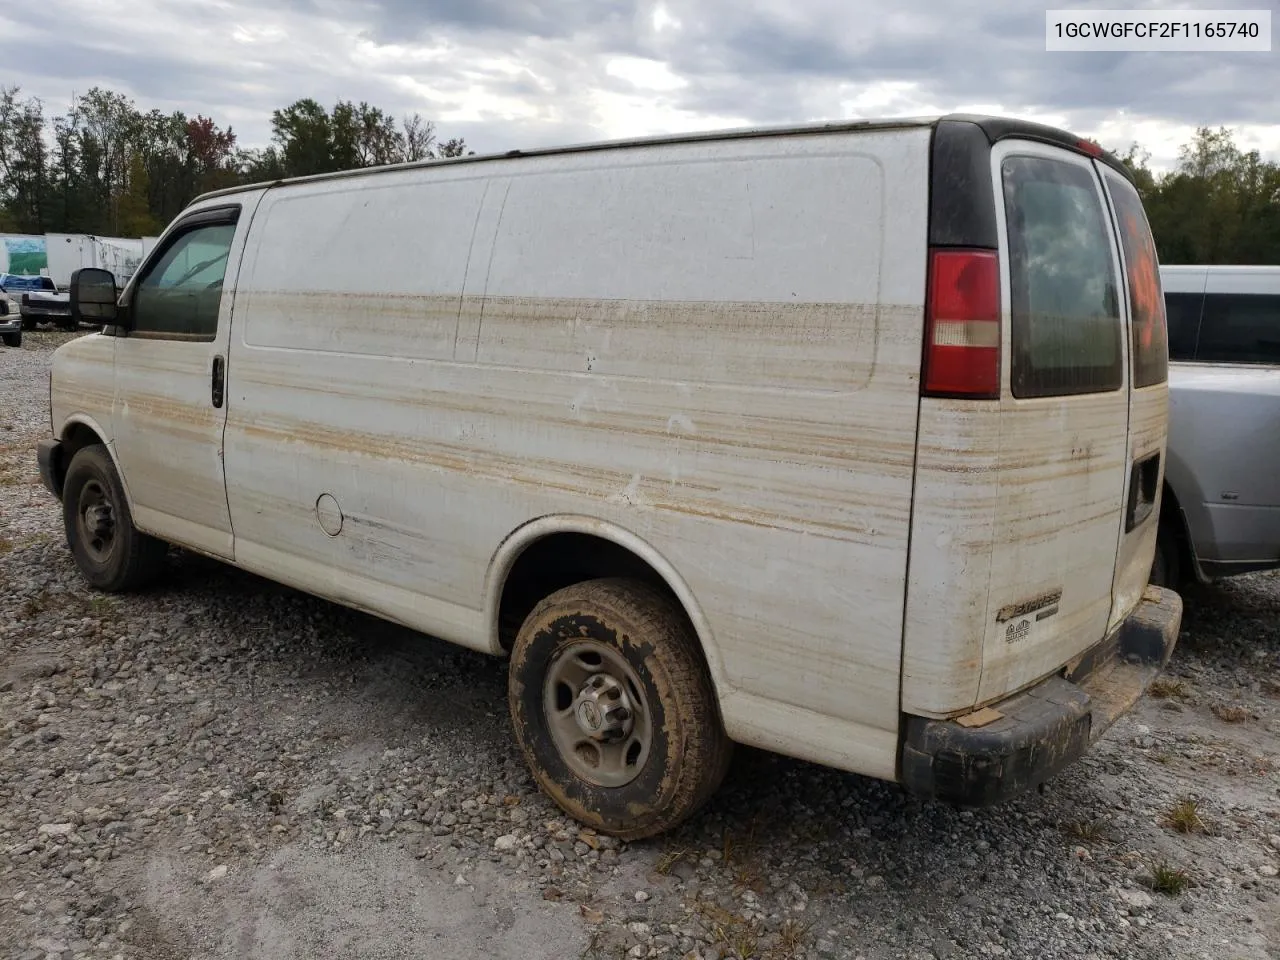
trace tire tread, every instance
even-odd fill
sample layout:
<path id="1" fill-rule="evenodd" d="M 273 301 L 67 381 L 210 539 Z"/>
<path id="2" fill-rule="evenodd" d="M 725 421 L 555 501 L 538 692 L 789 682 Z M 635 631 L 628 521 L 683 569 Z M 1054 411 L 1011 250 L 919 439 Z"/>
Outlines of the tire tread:
<path id="1" fill-rule="evenodd" d="M 681 742 L 670 744 L 671 765 L 679 778 L 667 804 L 629 822 L 603 823 L 588 810 L 567 810 L 578 819 L 594 823 L 600 830 L 626 840 L 635 840 L 665 832 L 687 819 L 707 802 L 723 782 L 733 755 L 733 744 L 724 731 L 717 700 L 699 644 L 684 611 L 669 595 L 642 581 L 625 578 L 605 578 L 573 584 L 550 595 L 536 606 L 523 625 L 512 652 L 512 671 L 519 668 L 528 625 L 539 621 L 548 611 L 566 605 L 593 610 L 627 624 L 628 629 L 650 641 L 662 659 L 662 667 L 671 688 L 673 704 L 683 712 L 677 718 Z M 540 766 L 522 739 L 521 745 L 531 769 L 538 778 Z M 514 714 L 517 707 L 513 696 L 511 705 Z"/>

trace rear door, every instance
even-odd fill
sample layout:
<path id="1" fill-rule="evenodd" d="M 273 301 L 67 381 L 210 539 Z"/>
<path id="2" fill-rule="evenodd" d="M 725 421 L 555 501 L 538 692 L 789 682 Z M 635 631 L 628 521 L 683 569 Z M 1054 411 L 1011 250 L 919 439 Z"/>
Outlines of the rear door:
<path id="1" fill-rule="evenodd" d="M 1102 638 L 1125 600 L 1114 593 L 1118 580 L 1129 593 L 1132 576 L 1118 577 L 1116 557 L 1130 467 L 1130 387 L 1122 266 L 1102 181 L 1091 158 L 1042 144 L 1008 139 L 993 146 L 992 158 L 1001 264 L 1001 291 L 1006 328 L 996 473 L 998 488 L 991 533 L 990 580 L 978 702 L 994 699 L 1047 675 Z M 1139 551 L 1135 544 L 1123 566 L 1127 572 Z"/>
<path id="2" fill-rule="evenodd" d="M 1130 397 L 1128 470 L 1112 591 L 1113 601 L 1108 627 L 1117 627 L 1138 602 L 1147 585 L 1157 538 L 1160 498 L 1165 467 L 1168 424 L 1168 355 L 1166 309 L 1155 244 L 1139 195 L 1131 183 L 1114 170 L 1095 162 L 1108 196 L 1115 232 L 1119 237 L 1125 312 L 1129 332 L 1131 392 Z"/>

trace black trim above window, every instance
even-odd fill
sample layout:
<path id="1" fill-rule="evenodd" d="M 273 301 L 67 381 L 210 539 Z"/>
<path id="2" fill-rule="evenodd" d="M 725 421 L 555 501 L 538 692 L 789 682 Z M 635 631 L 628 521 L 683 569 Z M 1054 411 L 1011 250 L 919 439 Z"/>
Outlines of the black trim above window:
<path id="1" fill-rule="evenodd" d="M 205 208 L 195 212 L 177 221 L 174 228 L 175 233 L 179 230 L 185 230 L 197 226 L 226 223 L 237 223 L 242 209 L 241 204 L 226 204 L 213 207 Z"/>
<path id="2" fill-rule="evenodd" d="M 995 249 L 998 245 L 997 207 L 994 198 L 991 164 L 991 145 L 982 129 L 975 123 L 967 121 L 941 120 L 933 132 L 930 189 L 929 245 L 933 247 L 953 247 Z"/>

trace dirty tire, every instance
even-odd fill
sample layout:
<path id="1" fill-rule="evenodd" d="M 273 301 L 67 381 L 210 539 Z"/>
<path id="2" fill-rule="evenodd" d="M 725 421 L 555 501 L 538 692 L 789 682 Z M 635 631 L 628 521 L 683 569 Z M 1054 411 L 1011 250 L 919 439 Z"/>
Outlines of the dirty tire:
<path id="1" fill-rule="evenodd" d="M 17 348 L 21 346 L 22 340 L 22 329 L 11 333 L 5 333 L 0 336 L 5 346 Z"/>
<path id="2" fill-rule="evenodd" d="M 167 551 L 167 544 L 140 531 L 135 527 L 119 476 L 104 445 L 93 444 L 76 451 L 69 466 L 63 487 L 63 518 L 67 541 L 81 574 L 94 587 L 105 592 L 120 592 L 139 588 L 154 580 L 161 572 Z M 112 518 L 112 533 L 109 547 L 95 551 L 83 535 L 84 527 L 80 520 L 83 506 L 90 494 L 109 504 Z"/>
<path id="3" fill-rule="evenodd" d="M 509 703 L 515 731 L 529 768 L 542 789 L 569 815 L 601 832 L 631 841 L 671 829 L 697 811 L 719 787 L 727 770 L 733 745 L 724 732 L 712 685 L 691 625 L 675 600 L 639 580 L 599 579 L 565 587 L 540 602 L 521 625 L 512 652 L 509 676 Z M 638 679 L 651 719 L 648 754 L 631 782 L 614 787 L 596 785 L 576 774 L 555 744 L 544 705 L 544 684 L 556 653 L 585 638 L 618 650 Z"/>

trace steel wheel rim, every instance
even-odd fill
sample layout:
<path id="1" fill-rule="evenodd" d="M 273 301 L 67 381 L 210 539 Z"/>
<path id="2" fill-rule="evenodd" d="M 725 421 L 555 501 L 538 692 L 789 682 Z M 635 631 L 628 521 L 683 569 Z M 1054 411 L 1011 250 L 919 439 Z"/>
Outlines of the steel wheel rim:
<path id="1" fill-rule="evenodd" d="M 115 528 L 114 510 L 110 496 L 98 480 L 88 480 L 82 488 L 78 502 L 77 523 L 80 542 L 94 562 L 103 563 L 110 557 L 114 544 Z"/>
<path id="2" fill-rule="evenodd" d="M 645 767 L 652 741 L 652 718 L 640 679 L 625 657 L 610 645 L 584 639 L 565 646 L 554 655 L 547 670 L 543 693 L 544 712 L 549 732 L 561 758 L 576 776 L 599 787 L 622 787 L 634 780 Z"/>

